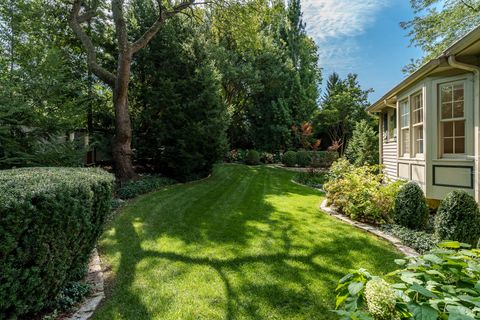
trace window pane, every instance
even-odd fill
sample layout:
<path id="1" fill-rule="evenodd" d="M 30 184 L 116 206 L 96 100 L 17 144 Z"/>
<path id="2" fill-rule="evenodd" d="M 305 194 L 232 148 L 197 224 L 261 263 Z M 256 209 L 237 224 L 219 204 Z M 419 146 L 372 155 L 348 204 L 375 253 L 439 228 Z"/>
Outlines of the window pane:
<path id="1" fill-rule="evenodd" d="M 464 108 L 464 104 L 463 101 L 459 101 L 461 102 L 455 102 L 454 104 L 453 113 L 453 117 L 456 118 L 462 118 L 464 115 L 464 111 L 463 113 Z"/>
<path id="2" fill-rule="evenodd" d="M 448 102 L 452 101 L 452 86 L 442 86 L 441 89 L 441 102 Z"/>
<path id="3" fill-rule="evenodd" d="M 419 126 L 414 127 L 414 135 L 415 151 L 414 149 L 415 154 L 422 154 L 423 152 L 423 126 L 421 125 Z"/>
<path id="4" fill-rule="evenodd" d="M 444 153 L 448 153 L 452 154 L 453 152 L 453 138 L 444 138 L 443 141 L 443 151 Z"/>
<path id="5" fill-rule="evenodd" d="M 465 138 L 455 138 L 455 152 L 456 154 L 460 154 L 465 153 Z"/>
<path id="6" fill-rule="evenodd" d="M 454 133 L 455 131 L 455 137 L 464 137 L 465 135 L 465 121 L 463 120 L 461 121 L 455 121 L 455 128 Z"/>
<path id="7" fill-rule="evenodd" d="M 443 103 L 441 109 L 441 118 L 444 119 L 451 119 L 452 117 L 452 103 L 448 102 L 449 103 Z"/>
<path id="8" fill-rule="evenodd" d="M 422 123 L 423 121 L 423 109 L 417 109 L 419 110 L 415 110 L 413 116 L 414 120 L 414 124 Z"/>
<path id="9" fill-rule="evenodd" d="M 410 140 L 409 129 L 402 129 L 402 155 L 408 154 L 411 151 L 409 150 L 410 144 Z"/>
<path id="10" fill-rule="evenodd" d="M 464 93 L 463 84 L 459 84 L 461 85 L 455 85 L 454 90 L 454 99 L 455 101 L 464 100 Z"/>
<path id="11" fill-rule="evenodd" d="M 442 123 L 443 129 L 443 137 L 453 137 L 453 122 L 444 122 Z"/>

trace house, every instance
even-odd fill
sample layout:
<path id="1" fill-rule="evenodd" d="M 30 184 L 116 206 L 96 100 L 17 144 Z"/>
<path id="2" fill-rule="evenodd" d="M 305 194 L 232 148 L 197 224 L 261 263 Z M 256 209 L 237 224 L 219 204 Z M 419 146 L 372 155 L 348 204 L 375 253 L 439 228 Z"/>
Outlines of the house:
<path id="1" fill-rule="evenodd" d="M 480 27 L 477 27 L 442 53 L 439 57 L 428 62 L 388 92 L 380 99 L 368 108 L 369 112 L 379 114 L 380 161 L 384 166 L 384 173 L 392 179 L 404 179 L 416 181 L 423 189 L 428 199 L 443 199 L 451 190 L 460 189 L 466 191 L 480 201 L 480 182 L 479 178 L 480 164 Z"/>

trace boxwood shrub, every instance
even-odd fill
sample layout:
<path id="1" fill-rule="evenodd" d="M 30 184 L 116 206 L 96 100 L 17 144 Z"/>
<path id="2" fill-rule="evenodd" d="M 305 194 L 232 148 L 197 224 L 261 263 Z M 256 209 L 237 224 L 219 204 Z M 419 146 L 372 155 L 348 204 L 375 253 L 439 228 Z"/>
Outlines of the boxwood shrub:
<path id="1" fill-rule="evenodd" d="M 312 159 L 312 155 L 310 152 L 302 150 L 301 150 L 296 153 L 296 163 L 301 167 L 307 167 L 311 165 Z"/>
<path id="2" fill-rule="evenodd" d="M 68 282 L 80 279 L 84 276 L 91 252 L 97 239 L 102 231 L 104 222 L 110 211 L 114 180 L 113 176 L 100 169 L 75 168 L 25 168 L 0 171 L 0 319 L 8 319 L 23 316 L 39 311 L 55 299 Z"/>
<path id="3" fill-rule="evenodd" d="M 480 237 L 480 214 L 478 206 L 474 198 L 464 191 L 455 190 L 448 194 L 446 198 L 440 203 L 435 220 L 435 233 L 440 240 L 454 240 L 467 243 L 475 247 Z"/>
<path id="4" fill-rule="evenodd" d="M 297 153 L 294 151 L 288 151 L 284 153 L 282 157 L 282 162 L 285 166 L 289 167 L 293 167 L 296 165 L 297 159 Z"/>
<path id="5" fill-rule="evenodd" d="M 245 161 L 246 164 L 251 165 L 258 165 L 260 162 L 260 155 L 258 151 L 254 150 L 249 150 L 247 153 Z"/>
<path id="6" fill-rule="evenodd" d="M 395 199 L 394 214 L 394 219 L 395 223 L 408 228 L 416 230 L 424 230 L 428 222 L 429 212 L 425 197 L 423 191 L 417 183 L 411 181 L 402 186 Z"/>

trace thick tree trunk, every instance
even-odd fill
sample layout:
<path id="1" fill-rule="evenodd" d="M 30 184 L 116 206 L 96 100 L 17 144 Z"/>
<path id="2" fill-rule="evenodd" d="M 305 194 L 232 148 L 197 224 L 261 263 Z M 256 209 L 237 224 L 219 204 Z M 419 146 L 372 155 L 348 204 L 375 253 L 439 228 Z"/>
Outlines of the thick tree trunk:
<path id="1" fill-rule="evenodd" d="M 131 53 L 128 51 L 119 54 L 118 61 L 118 71 L 117 78 L 115 83 L 113 99 L 115 115 L 115 135 L 113 149 L 113 155 L 116 178 L 121 182 L 129 181 L 137 177 L 133 167 L 132 160 L 133 153 L 131 148 L 132 136 L 131 122 L 128 105 L 128 91 L 131 63 L 132 58 Z"/>

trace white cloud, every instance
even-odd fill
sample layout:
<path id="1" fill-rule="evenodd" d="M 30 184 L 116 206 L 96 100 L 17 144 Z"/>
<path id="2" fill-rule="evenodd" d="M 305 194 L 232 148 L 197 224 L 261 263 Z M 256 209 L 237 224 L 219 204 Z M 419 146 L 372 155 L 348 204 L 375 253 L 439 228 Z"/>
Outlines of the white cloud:
<path id="1" fill-rule="evenodd" d="M 356 56 L 360 47 L 355 38 L 355 37 L 364 33 L 368 27 L 373 24 L 378 13 L 388 4 L 388 0 L 303 0 L 302 4 L 304 16 L 304 20 L 307 24 L 307 33 L 314 38 L 319 47 L 320 62 L 321 66 L 328 70 L 333 69 L 341 72 L 352 67 L 358 62 Z"/>

